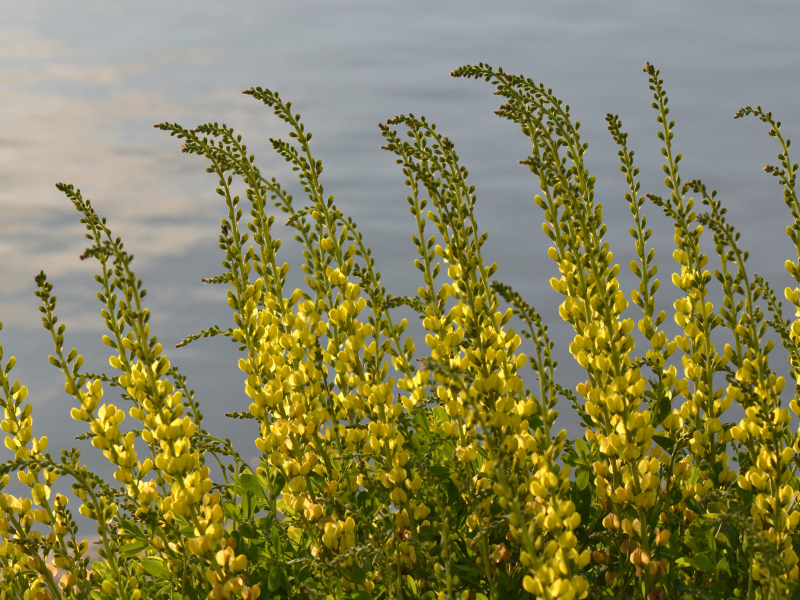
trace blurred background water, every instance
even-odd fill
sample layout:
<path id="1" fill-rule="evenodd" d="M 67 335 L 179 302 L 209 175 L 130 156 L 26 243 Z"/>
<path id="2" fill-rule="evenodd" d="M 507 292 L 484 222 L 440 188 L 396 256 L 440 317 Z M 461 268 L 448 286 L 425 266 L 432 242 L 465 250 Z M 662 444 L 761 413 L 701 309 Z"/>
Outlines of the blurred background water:
<path id="1" fill-rule="evenodd" d="M 634 254 L 624 182 L 604 117 L 609 111 L 620 115 L 641 172 L 643 191 L 665 194 L 655 119 L 643 66 L 648 60 L 660 68 L 668 91 L 684 179 L 700 177 L 719 192 L 752 255 L 750 269 L 770 279 L 778 291 L 791 282 L 782 265 L 794 252 L 784 231 L 789 215 L 776 182 L 760 170 L 779 150 L 759 121 L 731 119 L 739 106 L 761 104 L 784 121 L 787 135 L 800 133 L 800 3 L 736 0 L 648 2 L 533 1 L 283 2 L 142 1 L 125 3 L 32 1 L 0 4 L 0 317 L 5 355 L 19 358 L 13 374 L 30 388 L 36 435 L 49 434 L 52 449 L 70 445 L 84 427 L 67 417 L 73 401 L 64 395 L 61 375 L 46 362 L 51 346 L 37 310 L 33 276 L 43 268 L 57 288 L 59 317 L 67 324 L 66 345 L 83 351 L 89 372 L 108 369 L 92 262 L 77 259 L 86 245 L 76 212 L 53 185 L 60 180 L 79 186 L 137 258 L 133 265 L 146 282 L 153 331 L 168 348 L 203 327 L 232 324 L 222 289 L 202 285 L 199 279 L 221 273 L 216 237 L 224 209 L 201 159 L 180 154 L 180 143 L 151 126 L 166 119 L 190 126 L 209 121 L 225 122 L 243 133 L 264 174 L 276 176 L 302 200 L 294 175 L 272 151 L 267 138 L 285 136 L 287 127 L 240 90 L 259 85 L 279 91 L 301 114 L 314 135 L 313 150 L 325 165 L 324 184 L 343 210 L 358 220 L 392 294 L 413 294 L 419 284 L 402 175 L 392 156 L 382 150 L 377 124 L 401 112 L 424 115 L 453 140 L 477 190 L 479 223 L 490 233 L 485 256 L 501 265 L 496 277 L 512 285 L 543 313 L 556 343 L 563 383 L 573 386 L 580 378 L 566 349 L 572 333 L 556 313 L 560 299 L 546 283 L 557 271 L 546 257 L 547 241 L 541 230 L 542 213 L 531 201 L 537 190 L 531 172 L 517 164 L 530 151 L 517 127 L 492 115 L 499 102 L 487 83 L 452 79 L 448 73 L 459 65 L 483 61 L 546 83 L 570 105 L 589 147 L 588 166 L 597 179 L 596 200 L 603 203 L 610 243 L 622 268 L 623 287 L 633 282 L 627 267 Z M 223 418 L 223 413 L 248 407 L 234 345 L 215 338 L 167 353 L 196 389 L 212 432 L 231 437 L 248 458 L 255 455 L 253 426 Z M 671 313 L 672 225 L 651 205 L 646 206 L 663 282 L 658 307 Z M 299 248 L 278 224 L 276 234 L 288 238 L 281 251 L 299 277 Z M 566 406 L 561 423 L 575 433 L 580 429 Z M 89 452 L 89 465 L 105 465 L 98 452 Z"/>

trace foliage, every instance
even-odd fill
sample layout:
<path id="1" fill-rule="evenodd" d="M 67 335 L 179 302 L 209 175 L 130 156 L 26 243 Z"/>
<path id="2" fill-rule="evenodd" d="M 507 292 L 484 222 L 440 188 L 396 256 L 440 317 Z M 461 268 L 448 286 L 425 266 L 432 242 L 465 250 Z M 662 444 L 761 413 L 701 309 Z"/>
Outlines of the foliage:
<path id="1" fill-rule="evenodd" d="M 505 101 L 496 114 L 517 124 L 531 143 L 531 155 L 522 161 L 536 177 L 556 274 L 549 283 L 563 297 L 559 314 L 575 329 L 570 351 L 587 376 L 574 392 L 558 384 L 552 343 L 539 313 L 510 288 L 491 279 L 497 265 L 487 263 L 475 214 L 476 194 L 450 140 L 425 119 L 402 114 L 380 126 L 386 150 L 394 154 L 405 178 L 422 283 L 415 298 L 391 296 L 355 221 L 343 214 L 321 185 L 322 163 L 311 154 L 311 136 L 289 103 L 268 89 L 247 90 L 288 125 L 290 141 L 272 139 L 272 146 L 296 171 L 308 200 L 301 209 L 277 182 L 261 174 L 240 135 L 213 122 L 190 130 L 169 122 L 156 126 L 183 141 L 182 152 L 204 156 L 227 208 L 219 237 L 225 272 L 204 282 L 225 285 L 235 327 L 213 326 L 181 342 L 223 334 L 238 346 L 250 410 L 228 416 L 258 422 L 260 463 L 253 469 L 231 445 L 205 431 L 198 401 L 150 329 L 142 282 L 131 269 L 132 256 L 76 188 L 58 185 L 78 210 L 91 244 L 82 258 L 94 258 L 113 375 L 88 374 L 76 349 L 66 351 L 52 286 L 42 272 L 36 278 L 44 325 L 55 346 L 50 362 L 63 373 L 74 419 L 85 422 L 90 443 L 117 467 L 111 484 L 86 469 L 76 448 L 51 457 L 45 437 L 34 438 L 27 389 L 9 378 L 13 356 L 0 371 L 8 460 L 0 466 L 1 489 L 13 471 L 31 491 L 24 497 L 0 494 L 0 598 L 165 599 L 345 598 L 536 599 L 610 598 L 789 598 L 798 587 L 798 434 L 780 397 L 785 383 L 770 367 L 770 328 L 786 347 L 796 390 L 790 408 L 800 413 L 800 320 L 786 317 L 769 283 L 746 272 L 747 255 L 715 192 L 681 178 L 663 82 L 654 66 L 645 66 L 657 114 L 668 196 L 644 195 L 619 117 L 607 116 L 627 183 L 637 260 L 629 266 L 640 283 L 628 296 L 641 312 L 637 322 L 623 316 L 629 305 L 605 235 L 606 227 L 584 159 L 587 147 L 566 105 L 543 86 L 482 64 L 459 68 L 452 75 L 489 81 Z M 667 315 L 654 306 L 660 285 L 644 209 L 647 197 L 674 223 L 677 271 L 670 279 L 680 292 L 673 315 L 682 334 L 670 339 L 663 328 Z M 799 285 L 784 292 L 800 316 L 800 207 L 795 190 L 797 166 L 789 161 L 789 142 L 770 113 L 748 107 L 736 114 L 761 118 L 781 145 L 780 164 L 765 169 L 778 178 L 794 221 L 786 230 L 799 251 L 785 266 Z M 306 289 L 288 292 L 270 203 L 285 213 L 303 252 Z M 60 478 L 68 478 L 81 513 L 97 525 L 96 557 L 78 529 L 66 496 L 50 491 Z M 581 439 L 553 430 L 559 401 L 571 404 L 586 429 Z M 394 316 L 401 305 L 418 315 L 427 334 L 420 350 L 406 332 L 408 321 Z M 709 228 L 721 266 L 711 274 L 699 239 Z M 722 306 L 708 301 L 713 279 L 721 284 Z M 125 409 L 102 401 L 109 387 L 119 394 Z M 725 414 L 735 402 L 745 418 L 729 423 Z M 649 347 L 634 356 L 636 327 Z M 211 457 L 222 473 L 211 481 Z M 693 192 L 707 210 L 697 214 Z"/>

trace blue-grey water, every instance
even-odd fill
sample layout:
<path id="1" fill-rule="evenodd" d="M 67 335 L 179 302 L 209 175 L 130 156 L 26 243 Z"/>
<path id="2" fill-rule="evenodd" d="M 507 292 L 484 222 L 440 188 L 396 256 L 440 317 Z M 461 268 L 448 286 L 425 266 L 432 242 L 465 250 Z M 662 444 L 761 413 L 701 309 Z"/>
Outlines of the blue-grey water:
<path id="1" fill-rule="evenodd" d="M 271 150 L 267 138 L 285 136 L 287 127 L 240 90 L 265 85 L 291 100 L 314 135 L 313 150 L 325 165 L 324 186 L 361 225 L 391 293 L 412 294 L 418 285 L 403 178 L 392 156 L 382 150 L 377 124 L 403 111 L 426 116 L 453 140 L 477 190 L 479 223 L 490 233 L 486 255 L 501 266 L 496 277 L 513 285 L 542 312 L 557 343 L 563 381 L 572 386 L 579 378 L 567 351 L 570 331 L 556 314 L 559 298 L 546 283 L 556 270 L 548 259 L 532 174 L 517 163 L 529 150 L 517 127 L 492 115 L 499 102 L 487 83 L 452 79 L 448 73 L 459 65 L 483 61 L 546 83 L 570 105 L 589 147 L 588 160 L 609 227 L 608 237 L 622 269 L 624 285 L 633 281 L 626 267 L 634 255 L 624 181 L 603 116 L 619 113 L 640 167 L 644 191 L 664 193 L 655 118 L 643 66 L 648 60 L 660 68 L 668 91 L 684 179 L 699 177 L 720 193 L 751 254 L 751 270 L 770 278 L 778 291 L 790 283 L 782 263 L 795 253 L 784 231 L 789 216 L 776 181 L 760 170 L 779 150 L 759 121 L 731 119 L 739 106 L 762 104 L 784 121 L 787 135 L 800 136 L 800 3 L 788 1 L 550 2 L 407 1 L 268 2 L 144 1 L 123 3 L 37 1 L 0 4 L 0 318 L 5 356 L 17 355 L 16 377 L 30 388 L 36 435 L 48 434 L 52 448 L 71 445 L 83 426 L 71 420 L 60 374 L 46 362 L 51 349 L 33 295 L 35 274 L 43 268 L 57 288 L 59 318 L 68 325 L 65 344 L 81 349 L 92 372 L 108 368 L 91 262 L 77 259 L 86 245 L 75 211 L 53 185 L 60 180 L 79 186 L 137 258 L 133 264 L 145 280 L 154 331 L 168 348 L 189 334 L 215 323 L 227 327 L 231 321 L 222 290 L 201 285 L 200 278 L 221 273 L 216 237 L 224 211 L 202 159 L 180 154 L 178 141 L 151 126 L 166 119 L 190 126 L 211 120 L 225 122 L 244 134 L 264 173 L 276 176 L 302 199 L 293 174 Z M 168 354 L 187 375 L 203 406 L 210 430 L 231 438 L 246 455 L 254 456 L 254 428 L 222 417 L 223 412 L 247 408 L 234 346 L 215 338 Z M 671 312 L 672 226 L 651 206 L 646 206 L 663 282 L 659 307 Z M 298 250 L 288 231 L 276 226 L 288 241 L 281 250 L 299 275 Z M 566 406 L 562 423 L 574 432 L 579 431 Z"/>

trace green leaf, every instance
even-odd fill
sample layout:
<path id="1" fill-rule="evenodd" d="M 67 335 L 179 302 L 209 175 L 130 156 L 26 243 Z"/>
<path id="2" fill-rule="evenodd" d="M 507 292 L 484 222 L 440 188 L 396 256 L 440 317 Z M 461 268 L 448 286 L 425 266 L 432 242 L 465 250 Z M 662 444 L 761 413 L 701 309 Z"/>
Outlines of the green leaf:
<path id="1" fill-rule="evenodd" d="M 669 414 L 672 408 L 671 399 L 664 395 L 657 403 L 652 414 L 652 418 L 651 423 L 656 427 L 662 423 Z"/>
<path id="2" fill-rule="evenodd" d="M 106 577 L 109 572 L 109 567 L 107 563 L 103 561 L 93 561 L 92 564 L 92 569 L 96 572 L 103 577 Z"/>
<path id="3" fill-rule="evenodd" d="M 590 455 L 590 451 L 589 447 L 583 439 L 577 438 L 574 442 L 574 447 L 577 453 L 584 461 L 588 460 Z"/>
<path id="4" fill-rule="evenodd" d="M 181 599 L 179 595 L 175 596 L 176 600 L 206 600 L 207 596 L 201 595 L 203 590 L 191 587 L 187 587 L 182 590 L 184 594 L 183 598 Z M 146 598 L 147 594 L 143 594 L 142 598 Z"/>
<path id="5" fill-rule="evenodd" d="M 272 526 L 270 530 L 271 541 L 273 548 L 279 548 L 281 539 L 280 540 L 280 535 L 279 530 L 277 526 Z"/>
<path id="6" fill-rule="evenodd" d="M 653 440 L 662 448 L 668 452 L 671 452 L 673 447 L 674 447 L 675 441 L 668 437 L 661 435 L 653 435 Z"/>
<path id="7" fill-rule="evenodd" d="M 454 456 L 455 450 L 455 446 L 450 440 L 446 440 L 441 443 L 440 448 L 442 454 L 446 459 L 450 460 Z"/>
<path id="8" fill-rule="evenodd" d="M 695 556 L 694 558 L 698 566 L 702 571 L 710 573 L 714 573 L 716 570 L 716 566 L 715 562 L 711 559 L 707 553 L 702 553 Z"/>
<path id="9" fill-rule="evenodd" d="M 576 487 L 581 490 L 585 489 L 588 485 L 590 480 L 590 472 L 586 469 L 581 469 L 577 472 L 576 481 Z"/>
<path id="10" fill-rule="evenodd" d="M 270 572 L 268 576 L 268 587 L 270 591 L 274 591 L 282 587 L 286 587 L 287 583 L 287 579 L 282 566 L 276 565 Z"/>
<path id="11" fill-rule="evenodd" d="M 280 495 L 283 488 L 285 484 L 285 479 L 283 475 L 279 473 L 276 473 L 274 478 L 270 487 L 270 498 L 276 498 Z"/>
<path id="12" fill-rule="evenodd" d="M 259 477 L 250 473 L 240 475 L 239 482 L 242 488 L 246 491 L 253 493 L 255 497 L 265 499 L 267 498 Z"/>
<path id="13" fill-rule="evenodd" d="M 421 526 L 419 530 L 419 539 L 422 541 L 428 541 L 436 539 L 440 535 L 438 530 L 432 527 L 428 526 Z"/>
<path id="14" fill-rule="evenodd" d="M 363 568 L 356 561 L 352 565 L 343 569 L 343 573 L 348 580 L 352 582 L 362 582 L 365 578 L 365 574 Z"/>
<path id="15" fill-rule="evenodd" d="M 566 452 L 562 455 L 562 459 L 565 464 L 571 466 L 576 466 L 583 463 L 576 454 L 570 452 Z"/>
<path id="16" fill-rule="evenodd" d="M 149 542 L 146 540 L 138 540 L 125 545 L 120 549 L 122 553 L 126 556 L 133 556 L 138 554 L 149 546 Z"/>
<path id="17" fill-rule="evenodd" d="M 711 582 L 710 589 L 712 598 L 719 599 L 724 599 L 726 600 L 731 597 L 731 595 L 728 589 L 728 582 L 722 579 L 718 579 Z"/>
<path id="18" fill-rule="evenodd" d="M 224 514 L 229 518 L 235 521 L 241 521 L 241 512 L 238 506 L 230 502 L 223 502 L 221 504 Z"/>
<path id="19" fill-rule="evenodd" d="M 691 466 L 689 473 L 690 473 L 688 481 L 693 485 L 699 481 L 700 475 L 700 469 L 696 466 Z M 701 512 L 698 514 L 702 514 L 702 510 Z"/>
<path id="20" fill-rule="evenodd" d="M 689 559 L 691 558 L 683 557 L 678 557 L 675 562 L 678 566 L 682 567 L 691 568 L 696 568 L 695 564 Z"/>
<path id="21" fill-rule="evenodd" d="M 739 533 L 728 521 L 723 521 L 721 525 L 721 532 L 727 539 L 728 544 L 734 546 L 738 544 L 739 538 Z"/>
<path id="22" fill-rule="evenodd" d="M 426 436 L 430 436 L 430 427 L 428 421 L 427 416 L 423 410 L 416 415 L 416 420 L 421 429 L 421 430 L 425 432 Z"/>
<path id="23" fill-rule="evenodd" d="M 528 417 L 527 416 L 527 420 L 531 429 L 537 429 L 542 427 L 543 423 L 542 419 L 537 415 L 532 415 Z M 594 427 L 594 425 L 591 421 L 589 426 Z"/>
<path id="24" fill-rule="evenodd" d="M 168 570 L 161 561 L 158 561 L 154 559 L 145 559 L 140 562 L 143 569 L 149 574 L 155 578 L 164 579 L 169 578 L 170 574 Z"/>
<path id="25" fill-rule="evenodd" d="M 444 408 L 440 406 L 437 406 L 432 409 L 432 414 L 437 425 L 439 425 L 448 420 L 450 420 Z"/>
<path id="26" fill-rule="evenodd" d="M 120 528 L 130 533 L 139 538 L 147 537 L 141 528 L 137 526 L 133 523 L 129 521 L 122 521 L 120 524 Z"/>
<path id="27" fill-rule="evenodd" d="M 252 524 L 247 522 L 245 522 L 240 525 L 238 530 L 243 538 L 249 539 L 253 539 L 260 538 L 260 534 Z"/>
<path id="28" fill-rule="evenodd" d="M 730 576 L 730 566 L 727 559 L 723 557 L 718 563 L 716 567 L 717 572 L 726 572 Z"/>
<path id="29" fill-rule="evenodd" d="M 709 573 L 715 572 L 715 564 L 707 554 L 708 553 L 700 553 L 686 557 L 681 557 L 676 560 L 676 564 L 679 566 L 687 567 Z"/>
<path id="30" fill-rule="evenodd" d="M 430 472 L 434 474 L 439 480 L 443 482 L 450 481 L 451 470 L 447 467 L 438 465 L 434 465 L 429 467 Z"/>

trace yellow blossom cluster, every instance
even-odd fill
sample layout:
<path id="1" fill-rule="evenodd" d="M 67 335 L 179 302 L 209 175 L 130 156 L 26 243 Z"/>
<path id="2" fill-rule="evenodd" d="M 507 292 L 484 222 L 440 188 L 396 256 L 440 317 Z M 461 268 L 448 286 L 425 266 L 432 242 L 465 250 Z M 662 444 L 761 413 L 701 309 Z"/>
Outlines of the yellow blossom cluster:
<path id="1" fill-rule="evenodd" d="M 142 424 L 142 429 L 125 431 L 125 413 L 114 404 L 103 403 L 103 381 L 79 374 L 83 359 L 74 349 L 68 354 L 62 351 L 64 326 L 56 327 L 55 299 L 43 273 L 37 278 L 45 328 L 52 333 L 56 354 L 49 360 L 65 374 L 65 389 L 79 404 L 70 411 L 73 419 L 87 423 L 91 442 L 117 467 L 114 477 L 128 494 L 120 499 L 97 487 L 97 478 L 78 462 L 79 451 L 65 452 L 59 464 L 43 453 L 48 439 L 34 439 L 31 432 L 31 406 L 21 406 L 28 390 L 2 376 L 6 420 L 1 427 L 10 435 L 5 444 L 30 465 L 17 471 L 20 481 L 31 489 L 29 500 L 2 495 L 4 554 L 5 580 L 18 582 L 7 593 L 29 592 L 39 598 L 88 597 L 89 593 L 130 600 L 141 598 L 138 576 L 161 574 L 165 564 L 170 572 L 201 577 L 198 583 L 212 599 L 258 598 L 260 586 L 246 584 L 247 558 L 234 552 L 237 540 L 227 537 L 229 517 L 222 511 L 222 499 L 213 482 L 202 452 L 194 445 L 197 434 L 197 412 L 186 415 L 185 388 L 176 389 L 178 381 L 147 323 L 149 312 L 141 307 L 143 292 L 128 268 L 129 259 L 90 207 L 70 185 L 64 189 L 84 215 L 87 228 L 98 245 L 105 236 L 113 246 L 111 254 L 99 254 L 103 274 L 97 278 L 102 290 L 97 296 L 106 304 L 102 312 L 111 333 L 103 341 L 118 351 L 109 358 L 110 365 L 123 373 L 110 381 L 122 388 L 124 399 L 131 403 L 128 414 Z M 90 573 L 86 542 L 76 541 L 77 527 L 66 507 L 67 499 L 58 493 L 51 499 L 51 488 L 60 474 L 67 473 L 74 479 L 73 492 L 82 503 L 78 512 L 96 523 L 101 545 L 99 552 L 106 562 L 102 581 Z M 152 535 L 144 540 L 129 525 L 129 518 L 149 520 Z M 134 566 L 120 547 L 134 545 L 146 560 Z M 174 530 L 188 527 L 195 535 L 175 540 Z M 35 521 L 52 530 L 48 535 L 32 528 Z M 28 556 L 24 568 L 15 567 L 20 556 Z M 115 311 L 125 312 L 126 318 L 108 318 Z M 115 290 L 123 290 L 124 300 L 117 303 Z M 54 579 L 59 569 L 64 575 L 57 584 Z M 142 461 L 138 458 L 143 449 L 150 455 Z M 108 267 L 113 258 L 116 272 Z"/>
<path id="2" fill-rule="evenodd" d="M 413 487 L 407 471 L 408 454 L 403 451 L 403 440 L 393 423 L 403 410 L 392 392 L 393 380 L 377 381 L 367 365 L 375 362 L 376 341 L 367 342 L 374 332 L 373 325 L 358 319 L 366 304 L 360 286 L 349 282 L 341 270 L 328 267 L 328 284 L 341 290 L 330 309 L 324 300 L 318 304 L 303 298 L 299 290 L 289 299 L 288 310 L 282 317 L 280 313 L 281 300 L 266 292 L 261 278 L 248 287 L 240 304 L 241 327 L 233 331 L 234 340 L 247 341 L 249 348 L 248 358 L 239 360 L 239 368 L 247 374 L 245 391 L 252 400 L 249 411 L 261 423 L 261 436 L 255 442 L 268 464 L 277 469 L 283 479 L 282 501 L 299 526 L 312 525 L 318 532 L 312 535 L 317 549 L 341 554 L 352 546 L 354 521 L 350 518 L 342 530 L 331 514 L 325 514 L 323 503 L 338 491 L 357 492 L 367 478 L 385 488 L 398 507 L 404 506 Z M 375 467 L 355 475 L 342 476 L 367 458 Z M 335 373 L 333 383 L 327 380 L 327 372 Z M 340 539 L 340 534 L 348 528 L 347 537 Z"/>
<path id="3" fill-rule="evenodd" d="M 9 484 L 9 474 L 0 475 L 0 580 L 9 584 L 0 586 L 0 598 L 10 599 L 21 593 L 26 598 L 40 600 L 58 597 L 62 592 L 74 591 L 77 579 L 69 570 L 73 562 L 66 548 L 67 529 L 64 525 L 64 509 L 68 499 L 60 494 L 51 494 L 51 488 L 59 478 L 57 470 L 51 466 L 46 467 L 38 463 L 48 446 L 47 437 L 35 438 L 32 432 L 32 405 L 26 401 L 28 390 L 17 381 L 10 382 L 8 372 L 15 366 L 16 360 L 12 356 L 0 373 L 0 386 L 2 390 L 0 401 L 4 417 L 0 426 L 6 434 L 4 445 L 13 452 L 16 460 L 29 461 L 29 467 L 17 470 L 19 481 L 29 489 L 30 497 L 18 497 L 1 491 Z M 75 547 L 78 556 L 86 552 L 88 544 L 84 540 Z M 59 568 L 67 570 L 57 581 Z M 59 554 L 51 554 L 52 547 L 60 550 Z"/>

